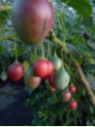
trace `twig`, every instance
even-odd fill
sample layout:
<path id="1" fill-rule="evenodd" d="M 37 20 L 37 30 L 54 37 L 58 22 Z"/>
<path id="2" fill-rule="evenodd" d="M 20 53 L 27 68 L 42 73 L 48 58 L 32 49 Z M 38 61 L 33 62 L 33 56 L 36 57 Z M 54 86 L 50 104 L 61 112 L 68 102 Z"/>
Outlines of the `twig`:
<path id="1" fill-rule="evenodd" d="M 76 60 L 72 57 L 72 60 L 74 64 L 75 68 L 75 69 L 77 73 L 80 77 L 80 78 L 86 89 L 91 102 L 91 103 L 95 105 L 95 97 L 90 87 L 89 83 L 86 79 L 84 75 L 80 66 Z"/>

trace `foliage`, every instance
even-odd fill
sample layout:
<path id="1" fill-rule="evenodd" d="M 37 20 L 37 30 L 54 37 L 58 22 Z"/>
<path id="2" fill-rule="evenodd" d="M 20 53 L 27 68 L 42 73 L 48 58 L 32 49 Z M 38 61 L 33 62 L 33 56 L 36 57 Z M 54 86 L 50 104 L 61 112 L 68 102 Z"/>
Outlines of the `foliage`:
<path id="1" fill-rule="evenodd" d="M 3 70 L 3 63 L 6 71 L 7 71 L 7 67 L 13 62 L 14 62 L 16 54 L 18 56 L 18 60 L 22 63 L 27 60 L 30 64 L 30 68 L 32 65 L 37 59 L 41 58 L 44 54 L 47 59 L 51 59 L 54 55 L 55 50 L 57 54 L 62 60 L 64 65 L 64 66 L 68 72 L 71 78 L 70 86 L 72 84 L 74 84 L 77 88 L 77 93 L 73 95 L 73 99 L 77 100 L 78 104 L 78 107 L 76 111 L 70 111 L 68 107 L 68 103 L 64 103 L 62 100 L 61 96 L 61 92 L 57 90 L 55 92 L 51 93 L 49 89 L 49 82 L 47 81 L 43 81 L 38 89 L 34 90 L 36 91 L 29 90 L 30 95 L 29 96 L 25 101 L 25 105 L 31 105 L 33 110 L 32 111 L 33 119 L 32 119 L 30 124 L 33 125 L 43 125 L 47 126 L 60 125 L 66 126 L 64 125 L 84 125 L 91 126 L 95 125 L 94 115 L 95 113 L 95 109 L 90 103 L 86 92 L 84 88 L 82 83 L 79 81 L 79 77 L 76 74 L 72 64 L 70 56 L 68 56 L 64 54 L 62 54 L 60 47 L 55 45 L 51 42 L 49 40 L 45 39 L 43 45 L 41 44 L 36 45 L 32 46 L 22 43 L 18 38 L 13 38 L 8 40 L 1 43 L 0 44 L 0 70 L 4 71 Z M 92 8 L 91 3 L 87 0 L 72 0 L 68 1 L 67 0 L 63 0 L 57 2 L 56 7 L 54 4 L 54 8 L 56 12 L 54 21 L 53 28 L 57 36 L 62 40 L 64 36 L 63 34 L 64 32 L 60 23 L 60 20 L 58 16 L 61 14 L 61 17 L 64 21 L 65 26 L 66 30 L 66 47 L 73 51 L 74 56 L 75 55 L 76 59 L 81 66 L 86 76 L 90 75 L 88 79 L 90 83 L 91 83 L 93 76 L 95 79 L 95 35 L 94 37 L 95 31 L 95 25 L 94 27 L 91 15 L 92 17 Z M 4 31 L 8 34 L 9 34 L 10 30 L 13 34 L 13 28 L 11 23 L 8 24 L 10 21 L 8 16 L 9 12 L 3 11 L 5 12 L 0 12 L 0 36 L 1 38 Z M 85 32 L 91 37 L 87 40 L 84 39 L 83 34 Z M 64 9 L 64 4 L 61 3 L 67 3 L 66 7 Z M 91 85 L 92 90 L 95 90 L 95 88 L 93 88 L 92 84 Z M 75 12 L 76 9 L 77 15 Z M 59 9 L 62 8 L 62 10 Z"/>
<path id="2" fill-rule="evenodd" d="M 71 0 L 60 0 L 63 2 L 68 3 L 66 4 L 72 7 L 76 10 L 79 15 L 84 16 L 91 16 L 92 14 L 92 7 L 88 0 L 83 0 L 85 1 L 81 0 L 75 0 L 77 1 Z"/>

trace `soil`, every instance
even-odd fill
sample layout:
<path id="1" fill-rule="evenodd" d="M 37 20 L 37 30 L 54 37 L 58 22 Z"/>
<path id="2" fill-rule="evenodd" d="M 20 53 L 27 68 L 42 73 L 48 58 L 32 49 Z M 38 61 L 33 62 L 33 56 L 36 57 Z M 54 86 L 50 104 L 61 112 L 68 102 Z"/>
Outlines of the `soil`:
<path id="1" fill-rule="evenodd" d="M 27 108 L 24 104 L 26 97 L 27 99 L 28 94 L 29 94 L 27 90 L 24 86 L 23 80 L 17 83 L 12 82 L 9 80 L 6 81 L 8 82 L 1 82 L 0 80 L 0 126 L 22 126 L 29 125 L 31 123 L 32 117 L 32 107 L 28 106 Z"/>

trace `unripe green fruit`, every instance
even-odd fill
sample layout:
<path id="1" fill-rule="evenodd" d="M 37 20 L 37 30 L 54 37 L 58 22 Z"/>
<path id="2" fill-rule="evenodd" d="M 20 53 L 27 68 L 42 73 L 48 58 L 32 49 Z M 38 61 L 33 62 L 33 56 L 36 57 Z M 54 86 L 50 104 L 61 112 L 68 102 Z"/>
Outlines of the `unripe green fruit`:
<path id="1" fill-rule="evenodd" d="M 3 71 L 0 76 L 0 77 L 2 81 L 6 81 L 8 77 L 6 72 L 4 71 Z"/>
<path id="2" fill-rule="evenodd" d="M 60 69 L 62 65 L 62 62 L 60 58 L 56 56 L 54 56 L 51 60 L 54 65 L 54 70 L 56 71 Z"/>
<path id="3" fill-rule="evenodd" d="M 54 78 L 54 82 L 57 89 L 62 90 L 63 90 L 68 86 L 70 81 L 70 77 L 67 71 L 63 68 L 61 68 L 61 69 L 57 71 Z"/>

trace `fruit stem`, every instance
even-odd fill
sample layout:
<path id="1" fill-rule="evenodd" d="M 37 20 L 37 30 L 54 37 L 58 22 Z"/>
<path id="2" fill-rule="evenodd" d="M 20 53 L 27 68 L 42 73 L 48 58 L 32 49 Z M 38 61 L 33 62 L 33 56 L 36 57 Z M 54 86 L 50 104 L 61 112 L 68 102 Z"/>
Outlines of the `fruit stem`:
<path id="1" fill-rule="evenodd" d="M 45 53 L 44 46 L 43 42 L 41 42 L 41 46 L 42 52 L 42 58 L 45 59 Z"/>
<path id="2" fill-rule="evenodd" d="M 64 21 L 62 18 L 62 13 L 60 13 L 60 15 L 56 13 L 56 15 L 58 19 L 58 23 L 62 32 L 63 32 L 63 45 L 66 46 L 66 32 L 65 28 Z"/>
<path id="3" fill-rule="evenodd" d="M 63 35 L 63 42 L 65 46 L 66 43 L 66 33 L 64 21 L 62 18 L 62 15 L 59 16 L 61 27 L 62 27 Z"/>
<path id="4" fill-rule="evenodd" d="M 17 47 L 17 43 L 15 41 L 15 48 L 14 48 L 16 52 L 15 59 L 15 63 L 18 63 L 18 54 Z"/>
<path id="5" fill-rule="evenodd" d="M 65 51 L 65 53 L 68 53 L 70 51 L 64 46 L 66 45 L 63 45 L 62 41 L 57 38 L 53 30 L 51 29 L 48 39 L 61 47 L 62 47 L 63 51 Z"/>
<path id="6" fill-rule="evenodd" d="M 63 54 L 63 51 L 61 49 L 61 56 L 62 62 L 62 66 L 64 66 Z"/>
<path id="7" fill-rule="evenodd" d="M 48 40 L 48 55 L 47 53 L 48 57 L 51 57 L 51 53 L 50 46 L 50 42 Z"/>
<path id="8" fill-rule="evenodd" d="M 54 51 L 54 57 L 57 57 L 56 49 L 56 45 L 55 44 Z"/>

